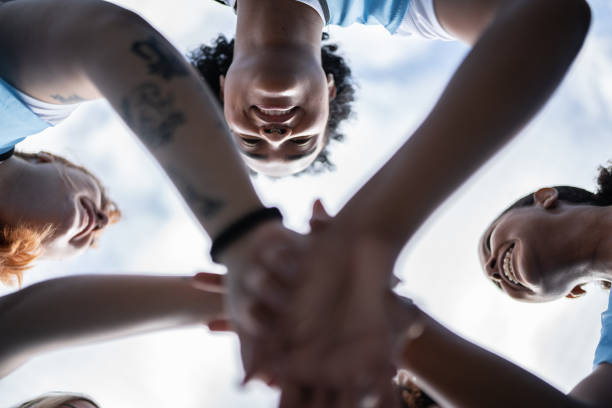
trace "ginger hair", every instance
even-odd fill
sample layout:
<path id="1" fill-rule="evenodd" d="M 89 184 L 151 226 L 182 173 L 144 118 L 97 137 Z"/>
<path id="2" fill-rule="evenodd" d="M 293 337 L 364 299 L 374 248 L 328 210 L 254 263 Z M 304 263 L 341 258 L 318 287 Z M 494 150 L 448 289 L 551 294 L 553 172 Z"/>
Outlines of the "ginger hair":
<path id="1" fill-rule="evenodd" d="M 40 230 L 21 225 L 23 226 L 6 226 L 0 227 L 0 281 L 4 284 L 12 286 L 16 283 L 21 287 L 22 283 L 23 272 L 31 267 L 34 260 L 43 253 L 43 241 L 53 233 L 52 225 Z"/>
<path id="2" fill-rule="evenodd" d="M 0 282 L 12 286 L 17 283 L 20 288 L 22 284 L 23 272 L 31 267 L 34 260 L 43 254 L 45 241 L 52 237 L 55 228 L 51 225 L 38 229 L 23 223 L 16 224 L 17 225 L 0 225 Z M 119 221 L 121 217 L 121 213 L 115 202 L 109 199 L 101 181 L 86 168 L 75 164 L 64 158 L 48 152 L 31 153 L 15 152 L 15 156 L 23 160 L 33 162 L 50 160 L 57 164 L 58 169 L 65 178 L 66 183 L 73 183 L 62 168 L 69 167 L 79 170 L 91 177 L 98 186 L 101 192 L 101 207 L 108 217 L 111 225 Z M 95 232 L 92 246 L 94 246 L 102 233 L 103 229 Z"/>

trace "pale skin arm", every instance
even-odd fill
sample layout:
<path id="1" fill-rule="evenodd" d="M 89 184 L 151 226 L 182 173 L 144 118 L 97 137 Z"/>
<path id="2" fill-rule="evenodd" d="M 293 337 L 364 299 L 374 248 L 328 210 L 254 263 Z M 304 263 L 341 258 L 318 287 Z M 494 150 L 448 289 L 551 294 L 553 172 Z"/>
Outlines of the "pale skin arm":
<path id="1" fill-rule="evenodd" d="M 354 196 L 336 218 L 337 229 L 348 231 L 349 237 L 359 233 L 373 234 L 393 245 L 397 254 L 411 236 L 435 209 L 477 169 L 509 141 L 540 109 L 558 86 L 581 47 L 589 26 L 590 14 L 588 5 L 582 0 L 435 0 L 435 7 L 441 24 L 449 31 L 474 46 L 453 76 L 439 100 L 424 122 L 387 164 Z"/>
<path id="2" fill-rule="evenodd" d="M 222 296 L 219 292 L 222 284 L 220 275 L 208 274 L 198 274 L 196 279 L 190 276 L 176 277 L 165 277 L 126 275 L 85 275 L 54 279 L 35 284 L 12 294 L 0 298 L 0 348 L 0 377 L 6 375 L 31 358 L 46 351 L 136 334 L 197 324 L 218 323 L 224 321 Z"/>
<path id="3" fill-rule="evenodd" d="M 612 381 L 612 365 L 602 363 L 567 395 L 563 393 L 536 376 L 499 356 L 463 339 L 420 311 L 412 311 L 410 319 L 411 323 L 417 322 L 423 329 L 422 335 L 413 340 L 407 340 L 400 351 L 399 366 L 408 370 L 416 377 L 416 383 L 441 405 L 462 408 L 494 407 L 499 408 L 530 407 L 587 408 L 598 408 L 609 407 L 612 403 L 612 393 L 609 388 Z"/>
<path id="4" fill-rule="evenodd" d="M 106 98 L 118 113 L 156 158 L 177 187 L 201 224 L 212 237 L 245 213 L 262 206 L 251 184 L 244 166 L 231 140 L 218 104 L 206 86 L 177 50 L 146 22 L 135 14 L 110 3 L 94 0 L 19 0 L 0 5 L 0 77 L 22 91 L 41 100 L 53 103 L 72 102 L 102 97 Z"/>

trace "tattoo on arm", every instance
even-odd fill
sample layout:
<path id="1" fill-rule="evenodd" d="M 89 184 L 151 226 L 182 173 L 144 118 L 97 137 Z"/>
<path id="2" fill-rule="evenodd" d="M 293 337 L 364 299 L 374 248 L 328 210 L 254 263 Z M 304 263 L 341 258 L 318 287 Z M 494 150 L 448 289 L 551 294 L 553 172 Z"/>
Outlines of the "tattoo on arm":
<path id="1" fill-rule="evenodd" d="M 73 94 L 69 96 L 64 96 L 57 94 L 53 94 L 55 95 L 50 95 L 51 97 L 52 98 L 56 100 L 62 104 L 71 104 L 78 103 L 86 101 L 87 100 L 78 95 L 74 94 Z"/>
<path id="2" fill-rule="evenodd" d="M 171 92 L 164 93 L 158 84 L 151 82 L 145 82 L 140 85 L 130 92 L 130 94 L 122 99 L 121 104 L 121 112 L 126 122 L 150 148 L 156 148 L 164 146 L 173 140 L 176 129 L 186 123 L 186 117 L 184 113 L 174 108 L 174 98 Z"/>
<path id="3" fill-rule="evenodd" d="M 173 51 L 169 49 L 166 45 L 161 43 L 156 37 L 151 36 L 143 41 L 137 41 L 132 44 L 131 51 L 146 62 L 149 70 L 149 74 L 155 75 L 159 76 L 168 81 L 175 77 L 181 77 L 189 75 L 184 61 L 174 55 Z"/>
<path id="4" fill-rule="evenodd" d="M 171 168 L 167 168 L 166 171 L 195 215 L 208 220 L 218 214 L 221 209 L 225 206 L 225 202 L 217 198 L 210 197 L 197 190 L 194 185 L 189 182 L 178 170 Z"/>

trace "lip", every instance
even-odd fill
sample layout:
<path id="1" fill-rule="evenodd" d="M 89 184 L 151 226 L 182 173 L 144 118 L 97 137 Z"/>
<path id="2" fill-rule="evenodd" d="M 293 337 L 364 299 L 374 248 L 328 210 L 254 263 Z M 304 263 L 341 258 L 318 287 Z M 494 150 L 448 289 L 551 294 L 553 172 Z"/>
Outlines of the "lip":
<path id="1" fill-rule="evenodd" d="M 70 241 L 76 241 L 81 239 L 87 236 L 95 229 L 96 223 L 95 208 L 93 202 L 87 198 L 83 197 L 79 200 L 84 212 L 84 218 L 86 217 L 83 227 L 80 232 L 73 237 Z"/>
<path id="2" fill-rule="evenodd" d="M 298 114 L 299 108 L 295 106 L 262 106 L 256 105 L 251 107 L 251 111 L 258 119 L 267 124 L 286 124 L 290 121 Z M 276 114 L 270 114 L 265 112 L 266 110 L 279 111 L 287 111 L 286 113 Z"/>

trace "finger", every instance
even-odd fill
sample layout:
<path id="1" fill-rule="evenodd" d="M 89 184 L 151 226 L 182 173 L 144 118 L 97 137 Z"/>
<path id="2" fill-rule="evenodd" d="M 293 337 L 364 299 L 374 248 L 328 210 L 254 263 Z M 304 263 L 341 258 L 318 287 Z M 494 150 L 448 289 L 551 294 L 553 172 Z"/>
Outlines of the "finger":
<path id="1" fill-rule="evenodd" d="M 217 332 L 228 332 L 233 331 L 230 323 L 229 320 L 223 319 L 215 319 L 217 320 L 212 320 L 207 323 L 207 325 L 210 331 Z"/>
<path id="2" fill-rule="evenodd" d="M 322 230 L 330 224 L 333 218 L 328 214 L 323 204 L 319 198 L 313 204 L 312 213 L 311 218 L 309 222 L 311 228 L 311 232 L 314 232 Z"/>
<path id="3" fill-rule="evenodd" d="M 215 293 L 225 293 L 224 281 L 225 279 L 224 275 L 217 274 L 205 272 L 200 272 L 193 276 L 192 282 L 193 286 L 199 289 Z"/>

